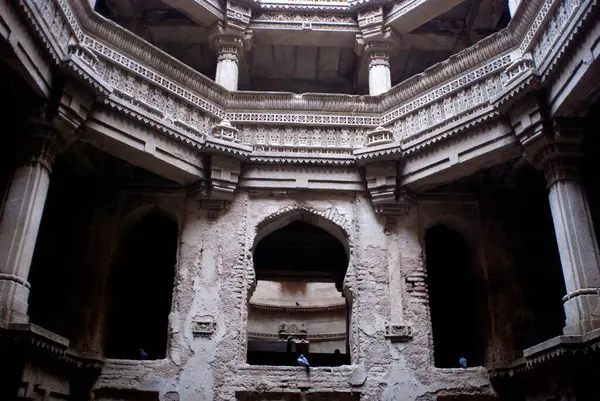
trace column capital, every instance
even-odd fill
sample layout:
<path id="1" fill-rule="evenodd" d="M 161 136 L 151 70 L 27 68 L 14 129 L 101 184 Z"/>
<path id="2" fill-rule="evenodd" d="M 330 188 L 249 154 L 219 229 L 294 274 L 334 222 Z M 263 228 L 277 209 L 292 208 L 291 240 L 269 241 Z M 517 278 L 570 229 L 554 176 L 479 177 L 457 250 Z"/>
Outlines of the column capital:
<path id="1" fill-rule="evenodd" d="M 45 169 L 48 173 L 51 173 L 53 164 L 57 153 L 57 136 L 54 127 L 44 124 L 33 123 L 26 126 L 26 131 L 21 140 L 18 158 L 18 162 L 20 166 L 31 165 L 39 165 Z"/>
<path id="2" fill-rule="evenodd" d="M 529 145 L 529 152 L 532 156 L 531 160 L 534 166 L 544 172 L 548 189 L 552 187 L 556 182 L 565 180 L 578 182 L 580 179 L 580 162 L 582 155 L 581 146 L 581 142 L 583 135 L 583 123 L 578 119 L 555 119 L 545 126 L 547 127 L 545 134 Z"/>

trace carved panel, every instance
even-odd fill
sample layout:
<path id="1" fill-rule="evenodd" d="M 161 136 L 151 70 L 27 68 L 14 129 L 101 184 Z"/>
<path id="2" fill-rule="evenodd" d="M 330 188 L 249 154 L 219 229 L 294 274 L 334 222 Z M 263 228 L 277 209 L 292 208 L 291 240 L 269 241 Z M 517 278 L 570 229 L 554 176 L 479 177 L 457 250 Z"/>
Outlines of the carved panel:
<path id="1" fill-rule="evenodd" d="M 192 326 L 192 333 L 194 337 L 211 337 L 216 330 L 217 324 L 213 316 L 199 316 L 193 321 Z"/>
<path id="2" fill-rule="evenodd" d="M 385 337 L 393 342 L 403 342 L 411 340 L 413 336 L 412 326 L 400 323 L 387 323 L 385 327 Z"/>

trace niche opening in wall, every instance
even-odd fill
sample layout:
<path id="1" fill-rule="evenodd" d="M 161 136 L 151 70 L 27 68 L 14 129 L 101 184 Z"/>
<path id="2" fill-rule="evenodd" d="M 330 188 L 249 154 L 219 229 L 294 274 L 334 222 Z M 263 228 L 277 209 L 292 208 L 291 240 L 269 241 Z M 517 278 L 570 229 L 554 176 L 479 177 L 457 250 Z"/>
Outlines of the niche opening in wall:
<path id="1" fill-rule="evenodd" d="M 458 233 L 442 225 L 438 225 L 429 229 L 425 235 L 426 261 L 428 280 L 429 299 L 433 336 L 435 366 L 441 368 L 460 368 L 460 360 L 463 355 L 469 367 L 483 365 L 485 344 L 482 334 L 482 306 L 478 299 L 478 288 L 476 281 L 473 256 L 465 239 Z"/>
<path id="2" fill-rule="evenodd" d="M 297 358 L 301 354 L 305 355 L 312 366 L 337 366 L 351 363 L 348 346 L 349 304 L 341 291 L 348 264 L 348 257 L 343 243 L 325 229 L 301 220 L 295 220 L 263 237 L 255 246 L 254 264 L 258 284 L 249 302 L 248 317 L 248 344 L 247 363 L 255 365 L 298 366 Z"/>
<path id="3" fill-rule="evenodd" d="M 109 285 L 110 291 L 110 302 L 105 353 L 108 358 L 131 359 L 163 359 L 166 355 L 168 332 L 168 317 L 171 307 L 176 259 L 178 232 L 177 223 L 162 213 L 152 212 L 147 214 L 126 233 L 121 242 L 115 263 L 112 268 Z"/>

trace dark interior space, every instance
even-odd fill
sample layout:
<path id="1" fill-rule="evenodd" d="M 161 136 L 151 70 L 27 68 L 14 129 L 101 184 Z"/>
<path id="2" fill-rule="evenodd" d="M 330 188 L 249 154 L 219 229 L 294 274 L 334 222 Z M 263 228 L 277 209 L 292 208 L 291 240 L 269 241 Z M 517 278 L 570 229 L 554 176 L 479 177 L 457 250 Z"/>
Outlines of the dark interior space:
<path id="1" fill-rule="evenodd" d="M 303 281 L 308 282 L 335 282 L 337 287 L 340 292 L 347 268 L 348 260 L 344 246 L 340 241 L 326 230 L 300 220 L 296 220 L 264 237 L 258 244 L 254 253 L 254 264 L 257 280 L 275 280 L 283 282 Z M 309 353 L 307 343 L 305 350 L 302 343 L 290 347 L 285 338 L 267 343 L 263 341 L 249 341 L 248 345 L 247 362 L 253 365 L 298 366 L 297 358 L 300 354 L 304 354 L 312 366 L 338 366 L 350 363 L 350 354 L 346 335 L 346 352 L 334 353 Z"/>
<path id="2" fill-rule="evenodd" d="M 303 279 L 316 282 L 321 281 L 335 281 L 339 291 L 346 272 L 348 261 L 344 247 L 339 240 L 322 228 L 297 220 L 263 238 L 258 244 L 254 253 L 254 264 L 256 271 L 257 279 L 277 279 L 283 277 L 288 278 Z"/>
<path id="3" fill-rule="evenodd" d="M 166 355 L 168 332 L 168 316 L 170 312 L 174 279 L 178 234 L 178 224 L 161 213 L 150 213 L 144 217 L 127 232 L 123 238 L 111 272 L 110 281 L 111 300 L 107 339 L 105 346 L 105 354 L 108 358 L 131 359 L 163 359 Z"/>
<path id="4" fill-rule="evenodd" d="M 496 201 L 505 209 L 503 223 L 507 232 L 517 276 L 530 311 L 515 322 L 515 347 L 519 351 L 540 343 L 561 334 L 565 318 L 562 301 L 565 291 L 564 282 L 545 182 L 543 174 L 526 163 L 512 174 L 512 189 L 496 194 Z"/>
<path id="5" fill-rule="evenodd" d="M 429 296 L 433 336 L 435 366 L 441 368 L 455 368 L 460 367 L 459 360 L 463 354 L 466 359 L 468 366 L 479 366 L 483 364 L 484 358 L 483 345 L 479 333 L 478 304 L 475 292 L 475 284 L 473 260 L 467 243 L 461 235 L 445 226 L 439 225 L 429 229 L 425 236 L 426 260 L 428 278 Z"/>
<path id="6" fill-rule="evenodd" d="M 85 255 L 89 234 L 89 227 L 96 191 L 96 182 L 88 177 L 80 176 L 65 158 L 57 156 L 50 179 L 50 184 L 38 235 L 29 277 L 31 288 L 28 313 L 32 322 L 67 338 L 72 338 L 71 329 L 75 311 L 74 301 L 79 274 L 85 263 Z"/>
<path id="7" fill-rule="evenodd" d="M 600 234 L 600 182 L 597 177 L 600 172 L 600 136 L 598 130 L 600 126 L 600 101 L 597 101 L 590 111 L 585 121 L 585 128 L 582 147 L 583 155 L 581 170 L 582 174 L 582 179 L 587 195 L 597 240 Z"/>

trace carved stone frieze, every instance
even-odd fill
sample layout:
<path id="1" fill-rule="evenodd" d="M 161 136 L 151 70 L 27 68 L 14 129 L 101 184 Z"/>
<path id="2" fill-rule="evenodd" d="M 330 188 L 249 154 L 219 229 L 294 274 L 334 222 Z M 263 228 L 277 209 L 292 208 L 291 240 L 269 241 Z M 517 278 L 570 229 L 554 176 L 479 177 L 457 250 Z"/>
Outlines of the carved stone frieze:
<path id="1" fill-rule="evenodd" d="M 386 323 L 385 328 L 385 337 L 393 342 L 405 342 L 411 340 L 413 336 L 412 326 L 402 323 Z"/>
<path id="2" fill-rule="evenodd" d="M 202 316 L 196 317 L 192 323 L 192 327 L 191 330 L 194 337 L 211 337 L 215 333 L 217 328 L 217 324 L 213 316 L 206 315 L 208 316 Z"/>
<path id="3" fill-rule="evenodd" d="M 357 22 L 352 16 L 346 15 L 329 15 L 282 12 L 264 12 L 253 17 L 248 28 L 255 30 L 264 29 L 293 30 L 340 31 L 349 32 L 359 32 Z"/>
<path id="4" fill-rule="evenodd" d="M 305 323 L 282 323 L 279 327 L 278 333 L 280 338 L 286 338 L 291 337 L 295 339 L 306 339 L 307 335 L 307 329 Z"/>

